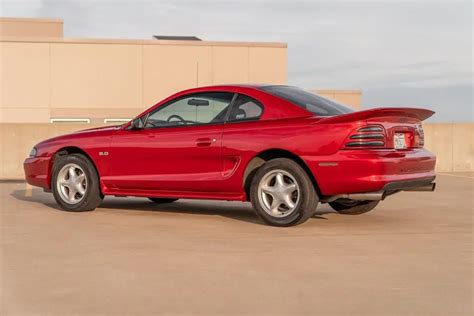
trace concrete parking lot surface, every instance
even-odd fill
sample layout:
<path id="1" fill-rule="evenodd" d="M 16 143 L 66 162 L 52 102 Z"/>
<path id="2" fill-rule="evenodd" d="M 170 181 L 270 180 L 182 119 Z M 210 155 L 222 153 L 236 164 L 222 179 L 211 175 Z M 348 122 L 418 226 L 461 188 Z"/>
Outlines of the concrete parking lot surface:
<path id="1" fill-rule="evenodd" d="M 32 190 L 23 183 L 1 183 L 1 315 L 136 315 L 181 314 L 226 315 L 239 314 L 262 315 L 473 315 L 473 203 L 474 181 L 473 174 L 449 175 L 438 175 L 436 193 L 404 192 L 390 197 L 371 213 L 355 216 L 334 215 L 327 206 L 320 207 L 320 214 L 303 225 L 290 228 L 275 228 L 262 225 L 255 216 L 249 204 L 240 203 L 185 200 L 166 205 L 155 205 L 145 199 L 106 198 L 102 206 L 93 212 L 69 213 L 57 210 L 52 195 L 37 189 Z"/>

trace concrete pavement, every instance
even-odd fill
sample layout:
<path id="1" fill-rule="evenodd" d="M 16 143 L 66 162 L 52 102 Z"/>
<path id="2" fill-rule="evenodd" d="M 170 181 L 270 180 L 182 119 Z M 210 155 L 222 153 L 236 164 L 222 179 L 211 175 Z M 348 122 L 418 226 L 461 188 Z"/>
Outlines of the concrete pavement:
<path id="1" fill-rule="evenodd" d="M 473 204 L 474 174 L 438 175 L 436 193 L 405 192 L 390 197 L 370 213 L 357 216 L 347 216 L 331 213 L 328 206 L 320 206 L 320 214 L 303 225 L 290 228 L 277 228 L 261 225 L 249 204 L 238 203 L 185 200 L 166 205 L 155 205 L 145 199 L 127 198 L 107 198 L 99 209 L 86 213 L 69 213 L 57 210 L 52 195 L 37 189 L 28 189 L 24 183 L 0 183 L 1 227 L 1 315 L 142 315 L 173 314 L 238 315 L 473 315 Z"/>

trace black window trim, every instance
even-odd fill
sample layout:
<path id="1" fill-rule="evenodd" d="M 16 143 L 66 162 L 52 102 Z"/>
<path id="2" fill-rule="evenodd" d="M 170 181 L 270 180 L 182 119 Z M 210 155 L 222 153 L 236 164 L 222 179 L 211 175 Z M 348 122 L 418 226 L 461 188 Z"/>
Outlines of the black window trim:
<path id="1" fill-rule="evenodd" d="M 186 127 L 203 126 L 207 126 L 220 125 L 225 124 L 228 117 L 230 113 L 230 109 L 231 109 L 238 93 L 230 91 L 216 91 L 206 91 L 190 93 L 185 95 L 180 96 L 171 100 L 151 111 L 147 113 L 144 118 L 143 129 L 145 130 L 149 130 L 167 128 Z M 208 93 L 225 93 L 232 94 L 231 101 L 227 107 L 227 110 L 223 120 L 219 122 L 211 123 L 213 122 L 205 123 L 193 124 L 185 125 L 163 126 L 150 127 L 146 127 L 147 122 L 150 115 L 165 108 L 174 103 L 186 98 L 196 95 L 202 94 L 206 94 Z"/>
<path id="2" fill-rule="evenodd" d="M 265 110 L 265 106 L 261 102 L 256 99 L 255 98 L 243 93 L 237 92 L 236 92 L 232 101 L 230 108 L 227 112 L 224 124 L 237 123 L 239 123 L 257 121 L 261 118 Z M 259 116 L 247 119 L 248 118 L 236 120 L 229 120 L 230 113 L 231 113 L 235 105 L 235 101 L 239 95 L 241 95 L 251 99 L 255 104 L 261 108 L 261 112 Z"/>

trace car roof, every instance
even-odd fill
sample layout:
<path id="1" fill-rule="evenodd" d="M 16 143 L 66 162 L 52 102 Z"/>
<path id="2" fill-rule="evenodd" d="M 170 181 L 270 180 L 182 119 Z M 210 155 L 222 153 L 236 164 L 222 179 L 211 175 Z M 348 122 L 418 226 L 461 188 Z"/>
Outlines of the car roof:
<path id="1" fill-rule="evenodd" d="M 257 100 L 262 101 L 261 96 L 264 95 L 267 100 L 278 99 L 278 102 L 273 102 L 273 106 L 265 109 L 264 114 L 267 118 L 275 119 L 279 118 L 300 117 L 312 116 L 312 113 L 292 103 L 277 96 L 273 96 L 260 88 L 272 86 L 286 86 L 284 85 L 262 84 L 252 84 L 246 83 L 244 84 L 230 84 L 214 85 L 192 88 L 180 91 L 172 95 L 171 95 L 157 103 L 137 116 L 141 116 L 151 111 L 175 98 L 187 95 L 187 94 L 209 92 L 228 92 L 232 93 L 241 92 L 246 93 Z"/>
<path id="2" fill-rule="evenodd" d="M 180 91 L 179 94 L 186 94 L 192 92 L 197 92 L 210 91 L 214 89 L 224 90 L 227 88 L 231 90 L 238 88 L 256 89 L 258 90 L 265 87 L 276 86 L 290 86 L 288 85 L 277 84 L 259 83 L 243 83 L 241 84 L 224 84 L 214 85 L 204 86 L 193 88 L 188 89 Z"/>

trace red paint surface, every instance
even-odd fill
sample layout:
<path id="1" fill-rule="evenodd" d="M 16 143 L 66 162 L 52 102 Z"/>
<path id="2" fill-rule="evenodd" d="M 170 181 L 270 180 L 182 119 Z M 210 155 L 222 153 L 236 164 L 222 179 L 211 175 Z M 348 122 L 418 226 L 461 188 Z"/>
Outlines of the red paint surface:
<path id="1" fill-rule="evenodd" d="M 38 153 L 36 157 L 26 159 L 24 165 L 26 180 L 33 185 L 50 189 L 53 156 L 64 148 L 73 147 L 85 152 L 96 166 L 104 194 L 238 200 L 243 200 L 247 198 L 243 188 L 243 177 L 249 162 L 260 154 L 270 150 L 282 150 L 298 156 L 311 172 L 323 195 L 374 191 L 381 190 L 387 182 L 422 179 L 434 176 L 435 155 L 419 146 L 419 136 L 416 131 L 416 124 L 433 113 L 429 110 L 405 108 L 372 109 L 329 118 L 319 118 L 306 110 L 251 86 L 219 86 L 186 90 L 169 97 L 141 114 L 141 116 L 175 98 L 191 93 L 207 91 L 227 91 L 245 94 L 259 100 L 265 108 L 259 121 L 253 121 L 194 126 L 181 126 L 140 130 L 126 129 L 129 125 L 91 129 L 46 140 L 37 145 Z M 377 124 L 384 127 L 386 137 L 384 149 L 346 149 L 345 145 L 351 135 L 359 128 L 369 124 Z M 404 150 L 393 150 L 393 136 L 395 132 L 404 132 L 408 148 Z M 98 152 L 108 152 L 108 156 L 101 156 Z"/>

